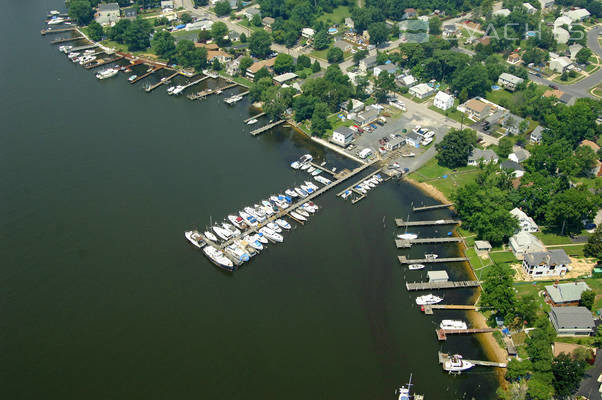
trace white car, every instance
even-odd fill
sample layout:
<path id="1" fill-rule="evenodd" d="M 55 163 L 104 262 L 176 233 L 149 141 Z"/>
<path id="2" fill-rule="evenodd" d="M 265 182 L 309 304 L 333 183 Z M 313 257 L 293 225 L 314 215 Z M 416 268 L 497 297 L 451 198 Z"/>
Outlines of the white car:
<path id="1" fill-rule="evenodd" d="M 420 143 L 424 146 L 427 146 L 429 144 L 433 141 L 433 138 L 431 137 L 427 138 L 426 138 Z"/>

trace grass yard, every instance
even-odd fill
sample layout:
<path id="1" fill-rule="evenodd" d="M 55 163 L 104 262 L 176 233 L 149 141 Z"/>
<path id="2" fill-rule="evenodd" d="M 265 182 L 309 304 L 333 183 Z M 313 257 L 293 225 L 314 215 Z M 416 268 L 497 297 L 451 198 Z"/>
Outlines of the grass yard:
<path id="1" fill-rule="evenodd" d="M 458 104 L 455 104 L 453 108 L 449 110 L 445 111 L 442 110 L 438 108 L 433 105 L 429 106 L 429 110 L 430 109 L 458 122 L 462 122 L 464 118 L 464 120 L 468 120 L 463 114 L 454 107 Z M 459 102 L 456 98 L 455 103 Z"/>
<path id="2" fill-rule="evenodd" d="M 561 236 L 555 233 L 546 230 L 539 232 L 534 232 L 533 235 L 537 237 L 546 245 L 551 245 L 570 244 L 572 243 L 569 236 Z"/>
<path id="3" fill-rule="evenodd" d="M 312 57 L 321 59 L 326 61 L 327 59 L 327 55 L 329 48 L 322 50 L 313 50 L 309 55 Z"/>
<path id="4" fill-rule="evenodd" d="M 491 258 L 493 262 L 499 265 L 503 264 L 507 264 L 508 266 L 511 264 L 517 263 L 518 261 L 512 252 L 508 250 L 508 251 L 495 252 L 491 252 L 490 254 L 490 258 Z"/>
<path id="5" fill-rule="evenodd" d="M 553 79 L 554 82 L 562 84 L 572 84 L 577 82 L 586 77 L 585 76 L 585 75 L 581 73 L 577 73 L 577 76 L 574 78 L 570 78 L 570 77 L 565 81 L 561 80 L 559 75 Z"/>
<path id="6" fill-rule="evenodd" d="M 590 74 L 596 72 L 599 68 L 599 66 L 591 64 L 589 64 L 584 70 Z"/>
<path id="7" fill-rule="evenodd" d="M 594 96 L 602 97 L 602 85 L 598 85 L 597 87 L 592 90 L 592 94 L 596 95 Z"/>
<path id="8" fill-rule="evenodd" d="M 410 174 L 410 177 L 417 180 L 421 182 L 428 180 L 440 178 L 445 175 L 450 175 L 456 172 L 461 172 L 475 170 L 478 168 L 474 167 L 461 167 L 456 170 L 452 170 L 446 167 L 439 165 L 436 159 L 437 158 L 433 158 L 424 165 L 416 171 Z"/>
<path id="9" fill-rule="evenodd" d="M 435 187 L 440 191 L 448 198 L 450 198 L 454 190 L 469 183 L 474 181 L 479 172 L 478 170 L 474 170 L 463 174 L 451 175 L 445 179 L 440 179 L 427 182 Z"/>
<path id="10" fill-rule="evenodd" d="M 505 104 L 509 104 L 513 102 L 513 94 L 503 89 L 498 90 L 492 90 L 487 92 L 485 97 L 488 100 L 499 105 Z"/>
<path id="11" fill-rule="evenodd" d="M 333 9 L 332 13 L 323 13 L 319 18 L 318 16 L 317 21 L 321 21 L 325 23 L 343 23 L 344 19 L 351 16 L 351 13 L 348 6 L 340 6 Z"/>

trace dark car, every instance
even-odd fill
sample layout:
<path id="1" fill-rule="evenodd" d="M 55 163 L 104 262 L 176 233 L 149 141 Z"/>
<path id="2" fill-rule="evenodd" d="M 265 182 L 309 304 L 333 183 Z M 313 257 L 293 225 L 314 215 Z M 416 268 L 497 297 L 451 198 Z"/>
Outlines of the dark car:
<path id="1" fill-rule="evenodd" d="M 548 86 L 553 89 L 558 90 L 559 88 L 558 86 L 553 84 L 549 84 Z"/>

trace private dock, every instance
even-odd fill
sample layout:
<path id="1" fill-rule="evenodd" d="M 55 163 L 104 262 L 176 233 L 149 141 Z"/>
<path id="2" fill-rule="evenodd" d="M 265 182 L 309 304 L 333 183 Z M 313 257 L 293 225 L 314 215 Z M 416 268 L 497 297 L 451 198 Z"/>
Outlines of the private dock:
<path id="1" fill-rule="evenodd" d="M 436 310 L 478 310 L 477 306 L 471 305 L 444 305 L 439 304 L 437 305 L 426 305 L 421 307 L 421 310 L 427 315 L 433 315 L 433 311 Z"/>
<path id="2" fill-rule="evenodd" d="M 506 368 L 507 364 L 503 363 L 488 361 L 477 360 L 473 360 L 463 359 L 466 361 L 471 363 L 475 365 L 490 367 Z M 444 354 L 446 353 L 438 352 L 439 364 L 443 364 L 450 358 L 449 354 Z"/>
<path id="3" fill-rule="evenodd" d="M 496 331 L 498 329 L 490 328 L 482 328 L 480 329 L 463 329 L 465 330 L 457 329 L 450 330 L 442 329 L 436 329 L 436 334 L 439 341 L 447 341 L 447 335 L 464 334 L 472 334 L 487 333 Z"/>
<path id="4" fill-rule="evenodd" d="M 267 114 L 264 112 L 262 112 L 254 116 L 252 116 L 248 118 L 243 121 L 245 123 L 247 123 L 252 120 L 255 119 L 259 118 Z"/>
<path id="5" fill-rule="evenodd" d="M 459 220 L 443 219 L 431 221 L 405 221 L 399 218 L 395 218 L 395 222 L 398 227 L 411 227 L 424 226 L 447 225 L 453 225 L 461 223 Z"/>
<path id="6" fill-rule="evenodd" d="M 77 47 L 72 48 L 70 51 L 71 52 L 76 52 L 83 51 L 91 49 L 98 47 L 98 45 L 96 44 L 88 44 L 90 45 L 85 45 Z"/>
<path id="7" fill-rule="evenodd" d="M 41 30 L 41 35 L 44 36 L 47 34 L 56 33 L 66 32 L 73 31 L 76 29 L 72 27 L 69 28 L 51 29 L 45 29 Z"/>
<path id="8" fill-rule="evenodd" d="M 175 73 L 161 80 L 157 83 L 148 87 L 146 90 L 146 92 L 150 92 L 157 88 L 158 87 L 169 82 L 172 79 L 179 74 L 179 72 L 175 72 Z"/>
<path id="9" fill-rule="evenodd" d="M 251 132 L 252 135 L 255 136 L 260 134 L 273 128 L 274 127 L 283 123 L 287 121 L 285 120 L 280 120 L 273 122 L 252 131 Z"/>
<path id="10" fill-rule="evenodd" d="M 399 262 L 402 264 L 414 264 L 437 263 L 460 262 L 468 261 L 468 258 L 464 257 L 440 258 L 434 258 L 412 259 L 408 259 L 404 256 L 398 256 Z"/>
<path id="11" fill-rule="evenodd" d="M 350 190 L 357 194 L 359 197 L 352 199 L 352 205 L 358 202 L 364 198 L 367 197 L 367 193 L 364 194 L 355 188 L 356 186 L 369 179 L 371 179 L 376 175 L 382 172 L 383 167 L 379 169 L 373 172 L 373 173 L 366 177 L 346 188 L 337 194 L 339 197 L 349 190 Z M 314 165 L 314 166 L 330 173 L 334 176 L 334 173 L 327 170 L 325 170 L 321 167 Z"/>
<path id="12" fill-rule="evenodd" d="M 61 38 L 53 40 L 49 43 L 53 44 L 57 44 L 64 43 L 72 41 L 80 40 L 81 39 L 86 39 L 82 36 L 78 36 L 78 37 L 65 38 Z"/>
<path id="13" fill-rule="evenodd" d="M 447 289 L 460 288 L 466 288 L 477 287 L 480 285 L 480 281 L 448 281 L 446 282 L 406 282 L 406 287 L 408 291 L 433 290 Z"/>
<path id="14" fill-rule="evenodd" d="M 165 68 L 162 66 L 155 66 L 151 71 L 147 72 L 144 74 L 129 82 L 132 84 L 134 84 L 139 81 L 149 76 L 155 72 L 159 71 L 160 69 Z"/>
<path id="15" fill-rule="evenodd" d="M 98 60 L 96 63 L 86 64 L 85 69 L 91 69 L 105 65 L 111 63 L 118 61 L 124 58 L 123 56 L 119 56 L 111 59 L 103 60 Z"/>
<path id="16" fill-rule="evenodd" d="M 431 244 L 454 243 L 462 242 L 462 238 L 456 237 L 442 237 L 440 238 L 434 238 L 412 239 L 408 239 L 404 240 L 398 239 L 395 240 L 396 246 L 398 248 L 409 248 L 415 244 Z"/>
<path id="17" fill-rule="evenodd" d="M 427 206 L 413 207 L 413 211 L 415 212 L 432 210 L 446 208 L 450 207 L 454 205 L 454 203 L 446 203 L 448 204 L 443 204 Z"/>

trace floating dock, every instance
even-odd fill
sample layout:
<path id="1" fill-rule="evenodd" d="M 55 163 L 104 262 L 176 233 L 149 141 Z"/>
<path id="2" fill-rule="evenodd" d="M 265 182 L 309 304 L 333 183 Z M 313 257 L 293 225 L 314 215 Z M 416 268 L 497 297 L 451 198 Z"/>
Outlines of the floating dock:
<path id="1" fill-rule="evenodd" d="M 404 256 L 398 256 L 399 262 L 402 264 L 417 264 L 436 263 L 457 262 L 461 262 L 468 261 L 468 258 L 464 257 L 440 258 L 434 258 L 412 259 L 408 259 Z"/>
<path id="2" fill-rule="evenodd" d="M 75 30 L 75 28 L 71 27 L 69 28 L 51 29 L 45 29 L 41 30 L 41 35 L 44 36 L 47 34 L 56 33 L 66 32 Z"/>
<path id="3" fill-rule="evenodd" d="M 173 74 L 153 85 L 149 86 L 146 90 L 146 92 L 150 92 L 157 88 L 158 87 L 169 82 L 172 79 L 180 73 L 178 72 L 177 72 Z"/>
<path id="4" fill-rule="evenodd" d="M 489 361 L 475 360 L 471 360 L 465 359 L 463 360 L 471 363 L 475 365 L 490 367 L 506 368 L 507 364 L 503 363 Z M 449 354 L 448 354 L 440 352 L 438 353 L 439 363 L 443 364 L 450 358 Z"/>
<path id="5" fill-rule="evenodd" d="M 436 329 L 436 334 L 439 341 L 444 341 L 447 339 L 447 335 L 465 334 L 466 335 L 472 334 L 487 333 L 496 331 L 498 329 L 490 328 L 482 328 L 480 329 L 463 329 L 465 330 L 457 329 L 450 330 L 448 329 Z"/>
<path id="6" fill-rule="evenodd" d="M 432 210 L 446 208 L 450 207 L 454 205 L 454 203 L 446 203 L 448 204 L 443 204 L 427 206 L 413 207 L 413 211 L 415 212 Z"/>
<path id="7" fill-rule="evenodd" d="M 454 243 L 461 242 L 463 238 L 455 237 L 442 237 L 440 238 L 434 238 L 412 239 L 406 240 L 396 239 L 395 242 L 397 248 L 409 248 L 415 244 L 433 244 L 450 243 Z"/>
<path id="8" fill-rule="evenodd" d="M 255 136 L 260 134 L 273 128 L 274 127 L 283 123 L 287 121 L 285 120 L 280 120 L 273 122 L 252 131 L 251 132 L 252 135 Z"/>
<path id="9" fill-rule="evenodd" d="M 478 310 L 477 306 L 471 305 L 442 305 L 438 304 L 440 305 L 426 305 L 422 307 L 421 308 L 423 312 L 427 315 L 433 315 L 433 311 L 436 310 Z"/>
<path id="10" fill-rule="evenodd" d="M 72 41 L 81 40 L 79 39 L 84 39 L 86 38 L 82 36 L 78 36 L 78 37 L 65 38 L 61 38 L 53 40 L 49 43 L 53 44 L 57 44 L 64 43 Z"/>
<path id="11" fill-rule="evenodd" d="M 466 288 L 477 287 L 480 285 L 480 281 L 448 281 L 446 282 L 406 282 L 406 287 L 408 291 L 433 290 L 445 289 L 462 288 Z"/>
<path id="12" fill-rule="evenodd" d="M 443 219 L 431 221 L 405 221 L 396 217 L 395 222 L 398 227 L 410 227 L 425 226 L 429 226 L 459 224 L 460 222 L 459 220 Z"/>

